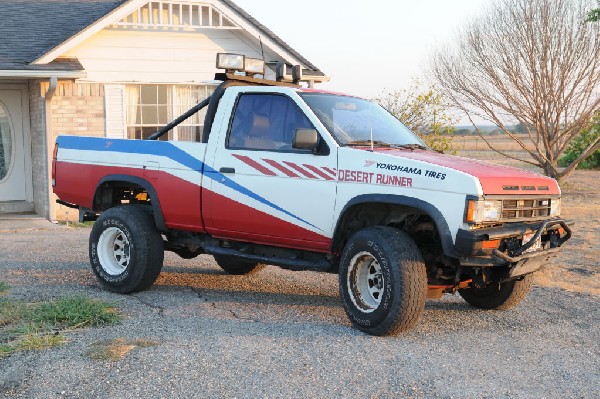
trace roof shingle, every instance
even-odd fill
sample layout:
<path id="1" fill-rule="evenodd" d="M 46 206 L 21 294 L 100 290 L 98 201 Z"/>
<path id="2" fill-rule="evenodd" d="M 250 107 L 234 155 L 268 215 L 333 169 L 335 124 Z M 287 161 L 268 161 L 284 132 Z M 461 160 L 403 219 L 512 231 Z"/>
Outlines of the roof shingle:
<path id="1" fill-rule="evenodd" d="M 93 23 L 128 0 L 1 0 L 0 8 L 0 65 L 26 65 L 38 58 L 56 46 Z"/>

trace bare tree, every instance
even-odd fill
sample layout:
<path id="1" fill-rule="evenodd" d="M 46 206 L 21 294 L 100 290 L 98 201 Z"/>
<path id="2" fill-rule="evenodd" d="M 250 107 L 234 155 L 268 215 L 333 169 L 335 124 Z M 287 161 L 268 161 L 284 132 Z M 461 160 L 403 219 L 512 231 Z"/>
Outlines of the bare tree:
<path id="1" fill-rule="evenodd" d="M 573 171 L 580 162 L 600 147 L 600 137 L 592 141 L 577 159 L 561 171 L 556 162 L 573 138 L 590 125 L 592 118 L 600 109 L 600 24 L 583 22 L 595 4 L 590 0 L 498 0 L 489 7 L 482 16 L 474 20 L 458 33 L 456 46 L 438 51 L 432 59 L 432 72 L 438 84 L 449 98 L 473 120 L 474 115 L 483 118 L 497 125 L 531 155 L 529 163 L 541 167 L 546 175 L 559 179 Z M 506 125 L 519 121 L 526 129 L 526 138 L 519 137 L 510 131 Z"/>

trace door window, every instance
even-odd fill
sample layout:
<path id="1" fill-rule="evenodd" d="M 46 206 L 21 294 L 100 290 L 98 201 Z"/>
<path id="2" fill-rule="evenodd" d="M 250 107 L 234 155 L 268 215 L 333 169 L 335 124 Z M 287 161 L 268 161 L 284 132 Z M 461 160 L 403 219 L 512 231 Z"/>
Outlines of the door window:
<path id="1" fill-rule="evenodd" d="M 306 116 L 294 102 L 291 98 L 282 95 L 266 94 L 244 94 L 239 97 L 231 124 L 228 139 L 228 148 L 250 150 L 301 151 L 292 148 L 293 137 L 298 128 L 314 128 Z"/>
<path id="2" fill-rule="evenodd" d="M 2 103 L 0 103 L 0 181 L 4 179 L 8 174 L 11 163 L 13 147 L 12 144 L 13 140 L 12 136 L 10 120 L 8 112 Z"/>

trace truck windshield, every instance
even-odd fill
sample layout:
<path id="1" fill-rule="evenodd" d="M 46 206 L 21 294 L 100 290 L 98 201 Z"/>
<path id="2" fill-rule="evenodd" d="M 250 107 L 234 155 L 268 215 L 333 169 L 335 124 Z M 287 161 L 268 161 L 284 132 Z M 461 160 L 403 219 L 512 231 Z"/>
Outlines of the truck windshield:
<path id="1" fill-rule="evenodd" d="M 327 129 L 337 140 L 342 145 L 371 145 L 371 141 L 376 146 L 404 146 L 414 148 L 426 148 L 423 142 L 403 124 L 384 108 L 374 102 L 354 97 L 321 93 L 299 93 Z"/>

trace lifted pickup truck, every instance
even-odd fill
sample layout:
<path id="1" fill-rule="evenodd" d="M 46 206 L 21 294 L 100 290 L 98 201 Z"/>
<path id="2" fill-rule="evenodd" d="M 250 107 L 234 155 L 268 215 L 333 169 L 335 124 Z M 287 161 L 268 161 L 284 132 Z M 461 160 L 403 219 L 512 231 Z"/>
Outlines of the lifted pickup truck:
<path id="1" fill-rule="evenodd" d="M 290 269 L 338 273 L 340 294 L 346 312 L 355 327 L 374 336 L 401 332 L 415 325 L 424 309 L 426 297 L 439 298 L 444 293 L 459 293 L 469 304 L 482 309 L 507 309 L 519 303 L 530 289 L 533 276 L 572 234 L 566 222 L 559 218 L 561 192 L 555 180 L 533 173 L 434 152 L 383 108 L 370 101 L 352 96 L 309 89 L 281 81 L 270 81 L 234 73 L 230 64 L 228 73 L 217 75 L 223 82 L 209 98 L 145 140 L 60 136 L 57 140 L 53 162 L 53 186 L 60 203 L 79 209 L 81 220 L 96 220 L 89 239 L 89 256 L 94 273 L 105 289 L 122 294 L 147 289 L 160 274 L 165 249 L 187 258 L 209 253 L 228 274 L 255 273 L 264 263 Z M 165 134 L 181 121 L 206 107 L 205 124 L 197 142 L 165 141 Z"/>

